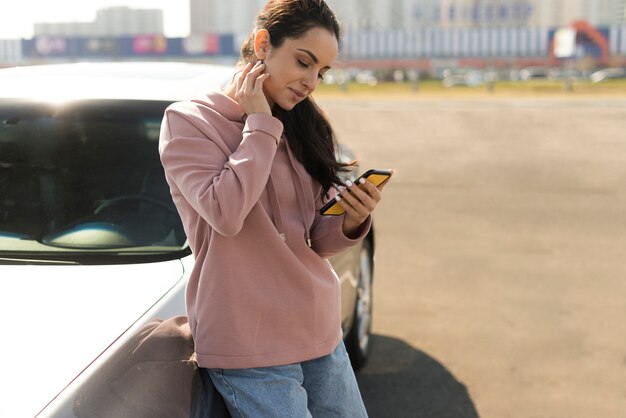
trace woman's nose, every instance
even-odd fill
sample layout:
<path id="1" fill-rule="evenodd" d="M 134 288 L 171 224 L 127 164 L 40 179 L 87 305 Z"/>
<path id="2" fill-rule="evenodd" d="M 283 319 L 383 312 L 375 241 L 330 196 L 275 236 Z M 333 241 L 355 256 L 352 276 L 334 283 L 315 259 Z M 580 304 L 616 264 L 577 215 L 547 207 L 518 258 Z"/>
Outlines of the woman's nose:
<path id="1" fill-rule="evenodd" d="M 304 78 L 302 82 L 305 87 L 309 92 L 310 93 L 314 91 L 317 86 L 319 82 L 319 79 L 316 72 L 315 74 L 307 76 L 308 77 Z"/>

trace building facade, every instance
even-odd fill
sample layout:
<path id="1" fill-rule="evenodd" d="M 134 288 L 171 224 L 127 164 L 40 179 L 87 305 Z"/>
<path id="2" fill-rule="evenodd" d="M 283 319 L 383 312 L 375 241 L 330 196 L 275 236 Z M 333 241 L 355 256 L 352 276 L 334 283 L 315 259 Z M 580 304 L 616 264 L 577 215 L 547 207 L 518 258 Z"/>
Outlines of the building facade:
<path id="1" fill-rule="evenodd" d="M 458 28 L 487 27 L 513 27 L 530 26 L 551 27 L 567 25 L 575 21 L 583 19 L 596 26 L 624 23 L 626 14 L 626 0 L 326 0 L 337 13 L 343 25 L 349 29 L 401 28 L 411 30 L 427 27 Z"/>
<path id="2" fill-rule="evenodd" d="M 209 33 L 221 34 L 224 33 L 234 33 L 241 38 L 249 33 L 253 28 L 254 21 L 256 14 L 263 6 L 267 0 L 231 0 L 227 1 L 219 0 L 190 0 L 190 31 L 192 35 L 201 35 Z"/>
<path id="3" fill-rule="evenodd" d="M 163 10 L 154 9 L 133 9 L 126 7 L 113 7 L 97 10 L 95 20 L 91 22 L 38 23 L 34 25 L 34 37 L 49 36 L 86 37 L 114 37 L 140 35 L 164 35 L 164 27 Z"/>
<path id="4" fill-rule="evenodd" d="M 554 65 L 553 42 L 555 30 L 575 23 L 578 31 L 577 57 L 592 58 L 600 65 L 619 65 L 626 60 L 626 0 L 326 0 L 337 14 L 343 31 L 339 60 L 347 65 L 366 66 L 425 66 L 437 62 L 447 66 L 482 66 L 516 62 L 520 65 Z M 239 47 L 253 28 L 255 15 L 264 5 L 267 0 L 190 0 L 190 37 L 167 39 L 163 36 L 163 12 L 117 8 L 104 9 L 98 12 L 95 21 L 36 25 L 35 39 L 14 43 L 0 44 L 0 61 L 15 61 L 17 55 L 34 57 L 45 56 L 131 56 L 135 55 L 212 57 L 219 56 L 237 58 Z"/>

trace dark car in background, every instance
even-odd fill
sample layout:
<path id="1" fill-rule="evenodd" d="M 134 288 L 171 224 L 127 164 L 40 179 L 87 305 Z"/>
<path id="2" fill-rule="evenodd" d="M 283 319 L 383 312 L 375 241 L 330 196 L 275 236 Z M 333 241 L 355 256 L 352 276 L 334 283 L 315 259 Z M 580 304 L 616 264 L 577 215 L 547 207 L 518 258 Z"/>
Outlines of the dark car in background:
<path id="1" fill-rule="evenodd" d="M 233 76 L 233 67 L 214 64 L 146 63 L 79 63 L 0 69 L 0 313 L 3 319 L 3 342 L 0 356 L 3 390 L 0 417 L 25 417 L 150 416 L 151 408 L 162 404 L 169 416 L 189 416 L 199 383 L 185 326 L 184 289 L 194 261 L 161 167 L 157 148 L 162 116 L 167 105 L 224 85 Z M 374 239 L 373 230 L 363 243 L 330 260 L 342 285 L 343 329 L 354 367 L 358 369 L 367 359 L 371 321 Z M 174 358 L 158 345 L 180 334 L 185 358 Z M 340 158 L 350 162 L 355 156 L 342 146 Z M 356 177 L 358 173 L 350 173 L 344 180 Z M 167 324 L 169 332 L 158 333 Z"/>

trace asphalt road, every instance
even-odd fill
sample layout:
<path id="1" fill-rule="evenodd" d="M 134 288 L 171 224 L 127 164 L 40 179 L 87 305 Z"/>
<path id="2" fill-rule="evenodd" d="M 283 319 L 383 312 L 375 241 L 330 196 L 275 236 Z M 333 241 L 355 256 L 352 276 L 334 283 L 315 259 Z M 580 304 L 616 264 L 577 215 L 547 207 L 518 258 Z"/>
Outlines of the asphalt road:
<path id="1" fill-rule="evenodd" d="M 376 211 L 377 243 L 373 349 L 370 362 L 357 377 L 371 417 L 538 418 L 626 417 L 626 99 L 507 99 L 443 100 L 417 97 L 413 99 L 361 100 L 319 98 L 342 141 L 358 151 L 363 168 L 396 168 L 399 172 L 386 189 L 384 200 Z"/>

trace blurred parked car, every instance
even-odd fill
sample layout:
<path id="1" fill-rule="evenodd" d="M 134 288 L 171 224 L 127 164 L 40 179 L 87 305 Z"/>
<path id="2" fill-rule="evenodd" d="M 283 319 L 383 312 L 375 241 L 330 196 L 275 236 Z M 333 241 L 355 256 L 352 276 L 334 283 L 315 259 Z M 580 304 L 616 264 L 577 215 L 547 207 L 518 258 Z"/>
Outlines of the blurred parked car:
<path id="1" fill-rule="evenodd" d="M 200 383 L 191 356 L 193 350 L 185 320 L 184 289 L 194 261 L 166 182 L 157 149 L 162 116 L 168 104 L 223 85 L 232 77 L 233 67 L 196 64 L 146 62 L 48 65 L 0 70 L 0 314 L 3 319 L 3 341 L 0 357 L 3 396 L 0 405 L 0 417 L 99 417 L 189 416 Z M 374 244 L 373 230 L 362 244 L 330 260 L 342 284 L 343 326 L 354 367 L 363 366 L 369 350 Z M 159 346 L 166 340 L 179 340 L 183 358 L 172 357 Z M 342 146 L 340 159 L 350 162 L 355 156 Z"/>
<path id="2" fill-rule="evenodd" d="M 347 71 L 343 69 L 339 69 L 333 68 L 325 74 L 322 83 L 329 85 L 346 85 L 349 81 L 349 75 Z"/>
<path id="3" fill-rule="evenodd" d="M 457 86 L 464 86 L 475 87 L 484 84 L 485 80 L 485 74 L 482 70 L 463 68 L 457 69 L 447 69 L 442 72 L 442 85 L 447 88 Z"/>
<path id="4" fill-rule="evenodd" d="M 589 72 L 578 69 L 573 68 L 569 69 L 556 67 L 557 68 L 550 68 L 548 71 L 547 78 L 550 80 L 563 80 L 568 78 L 575 80 L 585 79 L 589 76 Z"/>
<path id="5" fill-rule="evenodd" d="M 589 77 L 593 83 L 597 83 L 607 79 L 611 79 L 626 78 L 626 68 L 622 67 L 612 67 L 599 70 L 593 73 Z"/>
<path id="6" fill-rule="evenodd" d="M 378 79 L 372 70 L 357 70 L 354 75 L 354 81 L 360 84 L 367 84 L 371 86 L 376 86 L 378 83 Z"/>
<path id="7" fill-rule="evenodd" d="M 536 66 L 530 66 L 524 68 L 519 71 L 519 79 L 523 80 L 527 80 L 541 78 L 547 78 L 550 71 L 550 69 L 546 67 Z"/>

